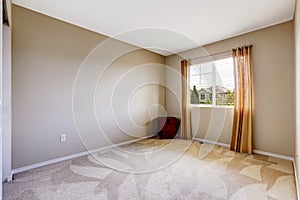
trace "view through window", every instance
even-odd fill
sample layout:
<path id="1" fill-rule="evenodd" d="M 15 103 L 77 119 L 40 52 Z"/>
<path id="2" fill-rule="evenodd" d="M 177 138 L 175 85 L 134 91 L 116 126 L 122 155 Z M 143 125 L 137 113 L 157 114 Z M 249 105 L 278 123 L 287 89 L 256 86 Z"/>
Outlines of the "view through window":
<path id="1" fill-rule="evenodd" d="M 234 82 L 233 61 L 232 57 L 227 58 L 199 64 L 193 65 L 190 68 L 190 86 L 191 104 L 197 104 L 217 106 L 234 106 Z"/>

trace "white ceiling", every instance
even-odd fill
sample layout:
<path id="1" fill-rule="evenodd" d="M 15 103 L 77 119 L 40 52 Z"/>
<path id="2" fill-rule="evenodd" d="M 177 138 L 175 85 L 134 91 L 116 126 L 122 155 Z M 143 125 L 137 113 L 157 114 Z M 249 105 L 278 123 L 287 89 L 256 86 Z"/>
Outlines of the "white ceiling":
<path id="1" fill-rule="evenodd" d="M 146 0 L 84 0 L 13 0 L 13 3 L 78 26 L 136 45 L 140 47 L 149 49 L 163 55 L 168 55 L 197 47 L 256 30 L 287 21 L 292 20 L 294 15 L 295 0 Z"/>

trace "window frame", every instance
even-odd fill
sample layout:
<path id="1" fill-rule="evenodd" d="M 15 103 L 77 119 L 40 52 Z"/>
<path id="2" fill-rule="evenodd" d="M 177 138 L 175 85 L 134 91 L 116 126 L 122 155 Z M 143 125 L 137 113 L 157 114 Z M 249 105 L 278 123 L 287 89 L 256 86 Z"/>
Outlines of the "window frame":
<path id="1" fill-rule="evenodd" d="M 191 107 L 195 107 L 214 108 L 234 108 L 234 105 L 217 105 L 216 102 L 216 75 L 215 70 L 216 72 L 216 67 L 213 63 L 212 76 L 213 76 L 212 93 L 212 104 L 193 104 L 189 101 L 190 108 Z M 196 65 L 209 62 L 213 62 L 219 60 L 230 58 L 232 58 L 233 59 L 231 50 L 223 53 L 210 56 L 206 56 L 201 58 L 195 59 L 192 61 L 190 61 L 190 66 Z M 189 96 L 191 95 L 190 93 Z M 189 83 L 190 85 L 190 82 Z"/>

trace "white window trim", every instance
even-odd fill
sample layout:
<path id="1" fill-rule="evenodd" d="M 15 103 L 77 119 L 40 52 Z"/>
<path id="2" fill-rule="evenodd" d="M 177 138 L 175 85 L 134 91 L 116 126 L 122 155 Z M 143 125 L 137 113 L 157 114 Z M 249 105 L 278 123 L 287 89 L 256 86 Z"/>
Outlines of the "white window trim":
<path id="1" fill-rule="evenodd" d="M 214 107 L 214 105 L 200 104 L 190 104 L 191 109 L 192 107 L 196 107 L 211 108 L 234 108 L 234 106 L 219 105 L 215 105 Z"/>

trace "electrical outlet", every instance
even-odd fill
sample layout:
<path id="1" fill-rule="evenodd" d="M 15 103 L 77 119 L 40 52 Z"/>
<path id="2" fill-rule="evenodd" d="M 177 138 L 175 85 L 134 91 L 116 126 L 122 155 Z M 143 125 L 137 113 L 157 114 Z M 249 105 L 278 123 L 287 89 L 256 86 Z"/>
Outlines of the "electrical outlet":
<path id="1" fill-rule="evenodd" d="M 61 134 L 60 137 L 60 142 L 65 142 L 66 140 L 66 134 Z"/>

